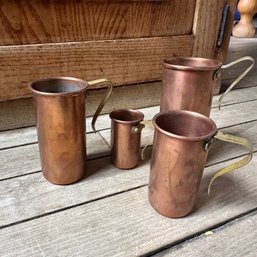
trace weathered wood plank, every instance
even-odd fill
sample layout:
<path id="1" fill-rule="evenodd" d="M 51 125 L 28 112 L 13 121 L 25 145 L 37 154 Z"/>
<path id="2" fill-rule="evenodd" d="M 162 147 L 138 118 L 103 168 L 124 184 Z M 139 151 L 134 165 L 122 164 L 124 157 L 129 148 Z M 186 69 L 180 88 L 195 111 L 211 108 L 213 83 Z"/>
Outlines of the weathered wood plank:
<path id="1" fill-rule="evenodd" d="M 157 257 L 165 256 L 168 257 L 182 257 L 187 256 L 190 252 L 190 256 L 194 257 L 215 256 L 238 257 L 246 256 L 249 257 L 255 257 L 257 250 L 257 239 L 256 235 L 257 219 L 257 214 L 255 211 L 253 214 L 247 215 L 242 218 L 235 220 L 220 228 L 213 230 L 213 234 L 206 235 L 204 234 L 194 239 L 190 240 L 186 242 L 168 250 L 155 255 Z"/>
<path id="2" fill-rule="evenodd" d="M 244 56 L 251 56 L 255 59 L 255 63 L 257 60 L 256 52 L 257 46 L 257 38 L 251 39 L 246 39 L 240 38 L 240 39 L 232 37 L 231 36 L 229 47 L 229 49 L 226 60 L 224 63 L 228 63 Z M 223 74 L 223 78 L 226 79 L 234 79 L 243 72 L 244 69 L 249 66 L 250 62 L 248 61 L 244 61 L 229 68 L 224 70 Z M 244 77 L 245 82 L 249 80 L 247 79 L 255 75 L 257 71 L 257 67 L 256 64 L 255 64 L 251 71 Z M 256 84 L 256 79 L 255 82 Z"/>
<path id="3" fill-rule="evenodd" d="M 251 102 L 244 103 L 240 103 L 232 105 L 222 107 L 220 111 L 218 108 L 213 108 L 211 111 L 211 117 L 216 123 L 218 128 L 232 126 L 235 124 L 238 124 L 246 122 L 249 122 L 257 119 L 257 112 L 255 111 L 257 107 L 257 101 L 249 101 Z"/>
<path id="4" fill-rule="evenodd" d="M 189 0 L 181 2 L 180 0 L 164 1 L 137 1 L 133 0 L 127 1 L 119 1 L 115 0 L 109 1 L 79 1 L 71 2 L 67 0 L 59 1 L 51 1 L 25 0 L 20 4 L 14 1 L 1 0 L 0 17 L 0 30 L 2 34 L 0 41 L 0 45 L 6 45 L 42 43 L 74 42 L 78 41 L 143 37 L 147 37 L 190 34 L 192 29 L 192 25 L 195 5 L 195 1 Z"/>
<path id="5" fill-rule="evenodd" d="M 214 167 L 208 168 L 205 172 L 195 210 L 191 215 L 180 219 L 169 219 L 157 214 L 149 205 L 147 197 L 147 186 L 100 200 L 23 223 L 0 230 L 1 256 L 18 256 L 22 257 L 34 255 L 57 256 L 136 256 L 154 251 L 159 248 L 164 247 L 199 232 L 226 221 L 243 213 L 256 208 L 257 204 L 257 197 L 255 171 L 257 161 L 256 156 L 253 162 L 233 174 L 229 174 L 215 182 L 211 197 L 207 197 L 207 186 Z M 61 194 L 56 203 L 57 204 L 65 197 Z M 47 211 L 44 206 L 42 211 Z"/>
<path id="6" fill-rule="evenodd" d="M 117 169 L 110 164 L 110 158 L 93 160 L 88 162 L 88 172 L 86 178 L 78 182 L 68 186 L 60 186 L 51 184 L 44 179 L 41 173 L 32 174 L 28 176 L 15 178 L 9 181 L 0 181 L 0 204 L 1 208 L 0 223 L 0 227 L 8 224 L 40 215 L 85 202 L 91 201 L 103 197 L 121 192 L 144 185 L 148 183 L 148 178 L 149 162 L 146 162 L 135 169 L 126 171 Z M 40 197 L 40 204 L 37 203 Z"/>
<path id="7" fill-rule="evenodd" d="M 222 101 L 221 107 L 224 106 L 228 105 L 237 104 L 241 102 L 253 101 L 253 100 L 257 99 L 257 82 L 256 85 L 253 85 L 253 88 L 239 88 L 235 90 L 232 90 Z M 219 104 L 218 99 L 219 101 L 220 95 L 213 97 L 212 108 L 217 108 Z"/>
<path id="8" fill-rule="evenodd" d="M 249 67 L 251 63 L 249 62 L 245 62 L 244 64 L 236 65 L 235 67 L 231 67 L 223 70 L 223 78 L 224 80 L 231 79 L 229 80 L 234 80 L 245 70 Z M 249 73 L 245 76 L 243 80 L 246 81 L 248 81 L 250 77 L 250 82 L 252 80 L 251 77 L 255 77 L 257 72 L 257 66 L 254 66 Z M 257 60 L 256 58 L 255 63 Z M 255 82 L 256 84 L 256 81 Z"/>
<path id="9" fill-rule="evenodd" d="M 0 150 L 3 149 L 12 147 L 19 146 L 27 144 L 35 143 L 38 141 L 37 137 L 36 128 L 34 127 L 29 127 L 27 128 L 19 129 L 2 132 L 0 132 Z"/>
<path id="10" fill-rule="evenodd" d="M 250 83 L 252 83 L 257 84 L 257 74 L 255 73 L 254 75 L 246 77 L 245 80 L 246 81 Z"/>
<path id="11" fill-rule="evenodd" d="M 192 35 L 186 36 L 154 37 L 123 40 L 108 40 L 98 41 L 97 45 L 94 41 L 54 44 L 35 45 L 17 46 L 7 46 L 1 47 L 0 56 L 0 101 L 30 97 L 28 84 L 34 80 L 41 78 L 55 76 L 68 76 L 77 77 L 86 80 L 91 80 L 104 77 L 112 80 L 115 85 L 121 85 L 160 80 L 162 68 L 159 62 L 167 56 L 174 55 L 191 56 L 194 38 Z"/>
<path id="12" fill-rule="evenodd" d="M 240 81 L 234 88 L 235 89 L 241 89 L 245 88 L 256 87 L 257 83 L 256 80 L 253 79 L 252 76 L 251 77 L 247 77 L 246 79 Z M 220 92 L 224 92 L 232 83 L 235 80 L 233 79 L 226 79 L 222 81 L 221 89 Z M 256 89 L 252 89 L 253 94 L 255 90 Z"/>
<path id="13" fill-rule="evenodd" d="M 28 176 L 15 178 L 10 181 L 4 181 L 0 182 L 0 206 L 4 205 L 2 219 L 0 217 L 0 227 L 19 220 L 29 219 L 31 217 L 41 215 L 45 213 L 68 207 L 74 204 L 90 201 L 113 194 L 142 186 L 147 184 L 150 165 L 149 161 L 144 162 L 134 169 L 125 171 L 120 170 L 111 165 L 109 157 L 88 162 L 87 177 L 80 182 L 67 187 L 52 185 L 43 178 L 41 173 L 33 174 Z M 212 166 L 212 173 L 218 169 L 215 164 L 244 154 L 246 151 L 241 147 L 226 143 L 214 143 L 214 147 L 210 150 L 207 163 L 208 166 Z M 39 162 L 37 156 L 20 160 L 16 153 L 12 151 L 11 157 L 17 160 L 8 162 L 8 156 L 3 156 L 7 161 L 10 167 L 6 166 L 6 171 L 0 169 L 2 175 L 9 176 L 8 170 L 15 171 L 19 171 L 17 167 L 22 167 L 22 172 L 27 172 L 34 168 L 39 168 Z M 253 143 L 254 149 L 257 149 L 256 121 L 224 130 L 224 132 L 228 132 L 240 135 L 246 135 Z M 34 202 L 39 198 L 41 199 L 42 206 L 38 203 L 35 208 Z M 150 157 L 151 151 L 146 151 L 148 161 Z M 69 195 L 69 202 L 66 197 L 61 197 L 62 194 Z M 26 156 L 26 146 L 23 151 Z M 38 166 L 36 167 L 36 160 L 37 158 Z M 42 213 L 43 208 L 47 210 Z M 28 154 L 33 152 L 29 150 Z M 21 161 L 25 162 L 24 166 Z M 27 206 L 25 211 L 23 208 Z M 33 161 L 29 162 L 30 158 Z M 52 200 L 48 201 L 50 197 Z"/>
<path id="14" fill-rule="evenodd" d="M 29 144 L 31 145 L 26 145 L 9 149 L 1 150 L 0 153 L 0 179 L 4 179 L 34 172 L 41 170 L 41 166 L 39 157 L 39 153 L 38 144 Z M 91 133 L 92 134 L 87 134 L 86 138 L 87 142 L 87 158 L 90 159 L 105 155 L 109 153 L 109 147 L 103 139 L 97 132 L 97 134 Z"/>

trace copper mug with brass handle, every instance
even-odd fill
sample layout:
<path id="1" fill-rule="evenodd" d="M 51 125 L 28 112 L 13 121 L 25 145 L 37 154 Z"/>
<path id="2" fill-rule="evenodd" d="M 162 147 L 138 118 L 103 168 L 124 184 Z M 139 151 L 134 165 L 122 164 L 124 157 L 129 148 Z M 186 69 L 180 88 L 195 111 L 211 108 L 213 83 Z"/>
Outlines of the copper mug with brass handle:
<path id="1" fill-rule="evenodd" d="M 215 59 L 192 57 L 176 57 L 163 60 L 163 74 L 161 91 L 160 110 L 162 112 L 170 110 L 187 110 L 200 113 L 206 116 L 210 115 L 213 93 L 215 85 L 221 82 L 222 70 L 243 61 L 251 61 L 251 65 L 230 85 L 224 94 L 220 97 L 219 106 L 222 100 L 229 91 L 251 70 L 254 64 L 254 59 L 248 55 L 228 64 L 224 65 L 219 61 Z"/>
<path id="2" fill-rule="evenodd" d="M 86 170 L 86 152 L 85 129 L 85 113 L 86 91 L 89 88 L 99 84 L 107 84 L 108 88 L 94 115 L 92 122 L 92 127 L 95 132 L 95 122 L 105 103 L 108 99 L 112 91 L 112 82 L 106 79 L 100 79 L 87 82 L 80 79 L 68 77 L 56 77 L 54 78 L 48 78 L 35 81 L 30 84 L 29 88 L 32 93 L 36 114 L 36 122 L 42 170 L 44 177 L 49 181 L 55 184 L 70 184 L 82 178 Z"/>
<path id="3" fill-rule="evenodd" d="M 140 150 L 141 136 L 141 132 L 144 127 L 144 123 L 143 125 L 142 122 L 144 118 L 144 114 L 138 110 L 128 109 L 118 109 L 110 112 L 111 124 L 111 162 L 117 167 L 121 169 L 131 169 L 137 166 L 140 160 Z"/>
<path id="4" fill-rule="evenodd" d="M 252 145 L 247 139 L 232 135 L 224 134 L 220 131 L 218 131 L 214 121 L 207 117 L 198 113 L 184 110 L 174 110 L 158 114 L 154 117 L 153 122 L 155 129 L 152 155 L 150 171 L 149 187 L 148 194 L 150 203 L 157 212 L 165 216 L 173 218 L 182 217 L 190 213 L 194 206 L 206 161 L 207 157 L 208 151 L 213 141 L 217 139 L 245 146 L 249 152 L 243 159 L 235 163 L 231 164 L 215 173 L 209 184 L 208 192 L 209 194 L 211 185 L 216 178 L 228 172 L 245 165 L 251 160 L 253 151 Z"/>

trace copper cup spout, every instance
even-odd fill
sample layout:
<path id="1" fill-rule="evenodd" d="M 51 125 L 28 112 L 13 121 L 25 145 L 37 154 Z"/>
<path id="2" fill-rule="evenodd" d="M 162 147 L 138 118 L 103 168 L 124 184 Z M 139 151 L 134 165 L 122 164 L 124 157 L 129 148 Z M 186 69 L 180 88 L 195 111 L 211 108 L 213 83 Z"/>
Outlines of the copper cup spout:
<path id="1" fill-rule="evenodd" d="M 129 109 L 119 109 L 111 112 L 110 117 L 112 121 L 111 128 L 111 162 L 117 167 L 121 169 L 130 169 L 134 168 L 138 164 L 140 157 L 139 151 L 140 153 L 141 132 L 144 126 L 144 125 L 139 122 L 143 121 L 144 115 L 140 111 Z"/>
<path id="2" fill-rule="evenodd" d="M 40 154 L 43 174 L 47 180 L 55 184 L 69 184 L 78 180 L 83 176 L 86 169 L 86 153 L 85 130 L 85 92 L 89 85 L 99 83 L 110 83 L 106 80 L 98 80 L 95 82 L 87 82 L 77 78 L 61 77 L 38 80 L 32 83 L 29 87 L 32 93 L 36 112 L 36 121 Z M 109 96 L 112 86 L 109 86 L 108 95 L 100 104 L 94 117 L 95 121 L 105 102 Z M 94 129 L 94 123 L 91 125 Z"/>

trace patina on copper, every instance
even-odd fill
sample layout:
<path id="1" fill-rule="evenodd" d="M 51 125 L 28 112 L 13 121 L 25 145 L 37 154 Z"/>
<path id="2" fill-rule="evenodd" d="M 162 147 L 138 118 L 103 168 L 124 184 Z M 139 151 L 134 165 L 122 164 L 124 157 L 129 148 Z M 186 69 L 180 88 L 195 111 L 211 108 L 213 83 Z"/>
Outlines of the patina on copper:
<path id="1" fill-rule="evenodd" d="M 170 110 L 188 110 L 200 113 L 204 115 L 209 116 L 211 108 L 214 87 L 217 79 L 221 76 L 220 69 L 222 64 L 219 60 L 193 57 L 174 57 L 163 61 L 163 68 L 164 66 L 161 92 L 160 111 L 163 112 Z"/>
<path id="2" fill-rule="evenodd" d="M 154 117 L 153 122 L 155 129 L 152 157 L 151 162 L 149 188 L 149 200 L 152 206 L 156 211 L 165 216 L 174 218 L 178 217 L 182 217 L 190 213 L 193 208 L 201 180 L 203 171 L 205 165 L 208 151 L 205 148 L 205 143 L 216 134 L 217 130 L 215 123 L 210 119 L 203 115 L 194 112 L 179 110 L 174 110 L 167 112 L 158 114 Z"/>
<path id="3" fill-rule="evenodd" d="M 144 126 L 144 125 L 140 123 L 143 120 L 144 116 L 140 111 L 129 109 L 119 109 L 111 112 L 110 117 L 112 121 L 111 128 L 111 162 L 117 167 L 121 169 L 129 169 L 134 168 L 138 164 L 140 157 L 139 153 L 140 149 L 141 136 L 141 132 Z"/>
<path id="4" fill-rule="evenodd" d="M 97 117 L 111 93 L 112 88 L 112 84 L 109 80 L 103 79 L 99 79 L 94 81 L 86 82 L 80 79 L 68 77 L 58 77 L 54 78 L 48 78 L 35 81 L 29 87 L 33 96 L 36 113 L 36 121 L 40 154 L 43 174 L 47 180 L 55 184 L 70 184 L 80 179 L 84 174 L 86 167 L 86 153 L 85 130 L 85 94 L 88 86 L 104 83 L 109 84 L 106 94 L 100 103 L 93 118 L 92 127 L 95 130 L 95 122 Z"/>

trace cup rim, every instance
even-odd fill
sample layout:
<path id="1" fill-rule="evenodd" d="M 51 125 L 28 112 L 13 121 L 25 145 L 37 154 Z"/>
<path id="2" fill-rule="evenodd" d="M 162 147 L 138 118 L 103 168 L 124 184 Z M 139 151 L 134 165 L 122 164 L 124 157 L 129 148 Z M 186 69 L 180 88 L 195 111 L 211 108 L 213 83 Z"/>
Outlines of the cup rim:
<path id="1" fill-rule="evenodd" d="M 209 71 L 218 69 L 222 66 L 222 62 L 221 62 L 218 60 L 210 58 L 192 57 L 173 57 L 169 58 L 165 58 L 162 62 L 162 64 L 165 68 L 172 69 L 182 70 L 201 71 Z M 176 63 L 175 61 L 182 61 L 187 62 L 191 61 L 200 62 L 205 62 L 206 64 L 206 66 L 200 66 L 202 65 L 196 66 L 184 65 Z M 212 63 L 211 62 L 214 64 L 210 65 L 211 64 L 208 65 L 207 63 Z"/>
<path id="2" fill-rule="evenodd" d="M 217 127 L 215 123 L 212 119 L 201 114 L 196 112 L 185 110 L 169 110 L 171 111 L 161 112 L 159 113 L 154 116 L 153 120 L 153 124 L 156 129 L 160 132 L 168 136 L 169 137 L 174 138 L 185 141 L 201 141 L 206 140 L 214 136 L 217 132 Z M 168 114 L 171 113 L 169 114 L 176 113 L 182 113 L 191 116 L 198 117 L 212 125 L 213 129 L 208 134 L 201 136 L 183 136 L 175 134 L 171 132 L 169 132 L 163 129 L 156 123 L 156 119 L 161 116 Z"/>
<path id="3" fill-rule="evenodd" d="M 123 124 L 137 124 L 141 122 L 144 118 L 144 114 L 140 111 L 133 109 L 127 109 L 123 108 L 125 109 L 117 109 L 113 111 L 109 114 L 110 119 L 111 119 L 116 122 Z M 133 120 L 127 121 L 115 118 L 116 117 L 113 117 L 116 112 L 120 112 L 122 111 L 127 112 L 131 112 L 135 113 L 140 116 L 140 118 Z"/>
<path id="4" fill-rule="evenodd" d="M 71 95 L 75 94 L 80 93 L 86 90 L 88 86 L 88 83 L 84 80 L 78 78 L 72 77 L 47 77 L 49 78 L 45 78 L 39 79 L 34 81 L 29 84 L 29 90 L 33 93 L 38 95 L 53 96 L 64 96 Z M 57 93 L 51 92 L 46 92 L 35 89 L 34 87 L 36 84 L 48 81 L 54 81 L 57 80 L 63 80 L 80 83 L 78 85 L 78 87 L 81 87 L 77 90 L 64 92 L 55 92 Z"/>

